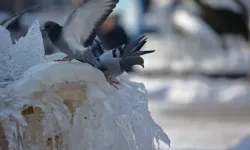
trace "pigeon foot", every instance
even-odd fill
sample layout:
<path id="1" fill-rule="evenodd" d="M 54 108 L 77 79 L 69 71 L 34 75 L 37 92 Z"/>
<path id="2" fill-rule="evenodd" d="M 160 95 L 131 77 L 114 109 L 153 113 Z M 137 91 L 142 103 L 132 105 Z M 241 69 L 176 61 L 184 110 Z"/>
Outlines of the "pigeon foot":
<path id="1" fill-rule="evenodd" d="M 114 84 L 120 85 L 122 84 L 118 81 L 110 81 Z"/>
<path id="2" fill-rule="evenodd" d="M 62 61 L 65 62 L 63 61 L 68 61 L 68 57 L 69 56 L 65 57 L 62 59 L 54 60 L 56 61 L 60 61 L 58 62 Z"/>
<path id="3" fill-rule="evenodd" d="M 118 89 L 117 85 L 121 85 L 122 84 L 118 81 L 112 81 L 109 77 L 107 80 L 111 85 L 117 89 Z"/>

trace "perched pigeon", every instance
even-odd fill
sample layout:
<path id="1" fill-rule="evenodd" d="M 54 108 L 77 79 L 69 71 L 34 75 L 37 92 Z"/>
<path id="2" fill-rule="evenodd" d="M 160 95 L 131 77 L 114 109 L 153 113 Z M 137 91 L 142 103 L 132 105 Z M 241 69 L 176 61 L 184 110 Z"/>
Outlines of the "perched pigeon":
<path id="1" fill-rule="evenodd" d="M 41 5 L 37 5 L 35 6 L 34 6 L 25 10 L 24 10 L 21 12 L 17 13 L 6 19 L 1 22 L 0 25 L 6 28 L 13 22 L 19 18 L 24 14 L 29 11 L 31 11 L 36 9 Z"/>
<path id="2" fill-rule="evenodd" d="M 75 59 L 80 59 L 84 62 L 84 53 L 86 50 L 91 48 L 93 41 L 96 36 L 96 32 L 99 27 L 106 19 L 114 9 L 119 0 L 88 0 L 80 3 L 73 11 L 67 19 L 63 27 L 56 23 L 51 21 L 47 21 L 44 25 L 43 31 L 47 31 L 48 36 L 51 41 L 59 50 L 68 56 L 62 60 L 72 61 L 70 60 Z"/>
<path id="3" fill-rule="evenodd" d="M 114 78 L 120 75 L 126 70 L 131 67 L 135 65 L 141 65 L 144 69 L 144 61 L 142 57 L 140 57 L 141 55 L 148 54 L 154 52 L 154 50 L 146 51 L 140 51 L 146 42 L 146 40 L 144 36 L 140 37 L 136 40 L 128 44 L 126 44 L 105 52 L 101 45 L 100 41 L 96 40 L 95 39 L 91 51 L 90 49 L 86 51 L 85 56 L 87 62 L 97 68 L 101 70 L 104 74 L 108 82 L 112 85 L 117 88 L 114 84 L 120 84 L 120 82 L 116 81 L 114 81 Z"/>
<path id="4" fill-rule="evenodd" d="M 140 65 L 144 67 L 144 60 L 139 56 L 146 54 L 154 52 L 155 51 L 140 51 L 140 50 L 146 42 L 144 36 L 139 38 L 133 42 L 125 45 L 122 45 L 112 50 L 106 51 L 104 49 L 96 36 L 96 32 L 99 27 L 111 13 L 115 7 L 119 0 L 88 0 L 88 1 L 80 3 L 74 10 L 68 18 L 64 26 L 61 26 L 55 22 L 49 21 L 45 23 L 43 31 L 46 31 L 50 40 L 60 51 L 64 53 L 68 56 L 61 60 L 56 61 L 62 61 L 75 59 L 85 63 L 88 63 L 101 70 L 104 74 L 108 82 L 113 85 L 116 84 L 121 84 L 116 81 L 112 82 L 112 78 L 116 77 L 120 75 L 127 69 L 134 65 Z"/>

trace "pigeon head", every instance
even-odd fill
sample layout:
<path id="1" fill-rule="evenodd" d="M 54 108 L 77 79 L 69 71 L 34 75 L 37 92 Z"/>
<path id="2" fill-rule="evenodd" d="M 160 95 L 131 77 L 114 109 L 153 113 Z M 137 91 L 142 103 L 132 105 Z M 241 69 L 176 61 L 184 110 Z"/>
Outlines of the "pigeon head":
<path id="1" fill-rule="evenodd" d="M 51 21 L 47 21 L 44 25 L 44 27 L 43 31 L 46 31 L 48 34 L 49 39 L 53 42 L 56 42 L 59 38 L 62 31 L 62 26 L 60 26 L 60 25 L 56 23 Z"/>

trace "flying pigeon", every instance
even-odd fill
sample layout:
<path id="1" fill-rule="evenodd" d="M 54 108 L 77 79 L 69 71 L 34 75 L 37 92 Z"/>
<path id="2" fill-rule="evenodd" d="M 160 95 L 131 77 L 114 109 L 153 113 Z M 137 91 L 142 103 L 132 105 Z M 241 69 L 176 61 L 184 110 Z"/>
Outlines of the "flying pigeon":
<path id="1" fill-rule="evenodd" d="M 103 72 L 108 82 L 112 85 L 117 88 L 114 84 L 120 84 L 120 82 L 113 79 L 118 76 L 119 76 L 126 70 L 131 67 L 135 65 L 141 65 L 144 69 L 144 61 L 142 57 L 139 56 L 143 55 L 155 52 L 153 51 L 155 50 L 144 51 L 140 51 L 146 42 L 146 40 L 143 36 L 130 43 L 121 45 L 121 46 L 105 52 L 99 41 L 95 39 L 93 44 L 92 49 L 87 50 L 85 54 L 85 58 L 86 62 L 99 69 Z M 78 60 L 81 61 L 81 59 Z"/>
<path id="2" fill-rule="evenodd" d="M 37 5 L 27 9 L 15 14 L 8 18 L 4 20 L 0 23 L 0 25 L 6 28 L 13 22 L 19 18 L 24 14 L 29 11 L 31 11 L 37 9 L 40 5 L 39 4 Z"/>
<path id="3" fill-rule="evenodd" d="M 67 55 L 63 60 L 71 61 L 73 59 L 83 59 L 84 60 L 83 56 L 86 50 L 91 49 L 91 46 L 96 36 L 96 32 L 99 27 L 106 19 L 111 13 L 116 6 L 119 0 L 85 0 L 78 5 L 69 16 L 66 21 L 66 23 L 62 26 L 56 23 L 51 21 L 47 21 L 44 25 L 43 31 L 47 31 L 48 36 L 51 41 L 59 50 Z"/>

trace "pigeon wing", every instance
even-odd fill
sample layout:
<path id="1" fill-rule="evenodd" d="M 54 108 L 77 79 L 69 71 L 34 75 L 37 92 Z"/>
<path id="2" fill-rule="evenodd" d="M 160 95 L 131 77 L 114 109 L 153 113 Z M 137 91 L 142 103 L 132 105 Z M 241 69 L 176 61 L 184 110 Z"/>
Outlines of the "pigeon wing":
<path id="1" fill-rule="evenodd" d="M 20 17 L 25 13 L 29 11 L 31 11 L 36 9 L 41 5 L 37 5 L 35 6 L 34 6 L 30 8 L 26 9 L 21 12 L 17 13 L 6 19 L 1 22 L 0 25 L 6 28 L 13 22 Z"/>
<path id="2" fill-rule="evenodd" d="M 128 56 L 137 51 L 139 51 L 146 42 L 147 39 L 146 39 L 144 35 L 142 36 L 141 36 L 134 41 L 131 42 L 127 44 L 126 45 L 123 49 L 123 52 L 122 57 L 124 58 Z"/>
<path id="3" fill-rule="evenodd" d="M 119 0 L 84 0 L 87 2 L 81 2 L 73 11 L 67 19 L 65 24 L 63 28 L 63 35 L 65 39 L 69 38 L 73 38 L 78 43 L 86 47 L 91 45 L 96 35 L 96 31 L 99 27 L 107 18 L 111 13 L 115 7 Z"/>

